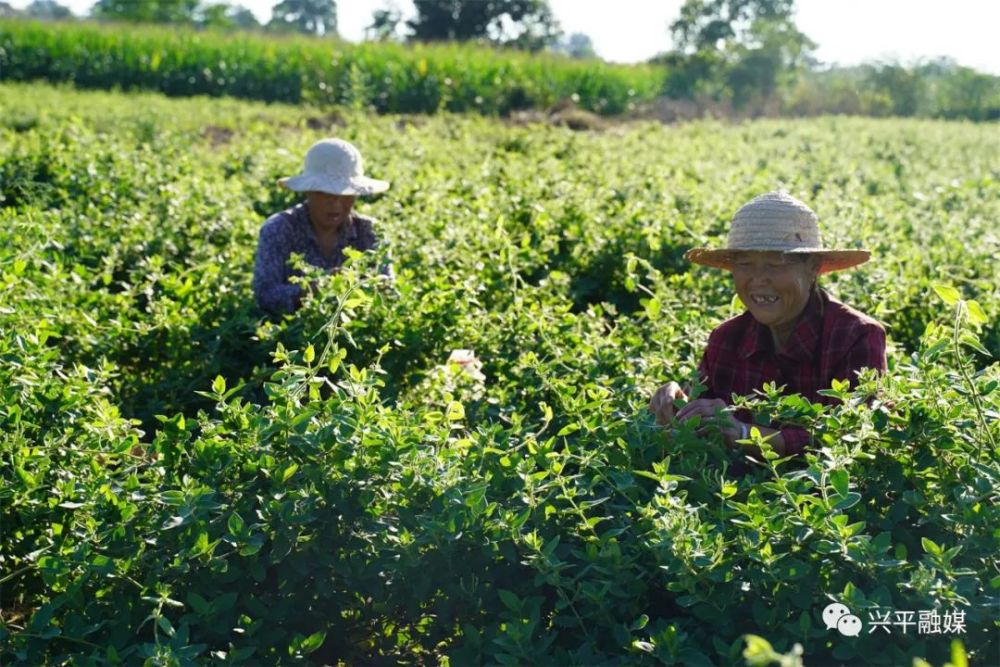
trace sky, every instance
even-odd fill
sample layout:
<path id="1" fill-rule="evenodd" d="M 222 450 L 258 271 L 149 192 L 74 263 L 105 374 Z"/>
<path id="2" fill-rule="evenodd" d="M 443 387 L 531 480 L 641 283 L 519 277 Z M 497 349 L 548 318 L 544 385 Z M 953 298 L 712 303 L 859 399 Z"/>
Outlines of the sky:
<path id="1" fill-rule="evenodd" d="M 815 55 L 820 61 L 830 64 L 852 65 L 866 61 L 893 59 L 908 62 L 945 55 L 966 66 L 1000 76 L 1000 49 L 997 32 L 1000 21 L 1000 0 L 797 0 L 796 25 L 818 45 Z M 581 32 L 591 37 L 598 55 L 614 62 L 639 62 L 670 48 L 669 24 L 678 16 L 683 0 L 548 0 L 553 13 L 566 33 Z M 354 41 L 360 40 L 374 10 L 394 6 L 402 11 L 404 18 L 413 14 L 412 0 L 337 0 L 339 31 L 344 38 Z M 276 0 L 229 0 L 248 7 L 265 22 Z M 95 0 L 58 0 L 79 15 L 86 13 Z M 8 0 L 15 7 L 24 7 L 31 0 Z"/>

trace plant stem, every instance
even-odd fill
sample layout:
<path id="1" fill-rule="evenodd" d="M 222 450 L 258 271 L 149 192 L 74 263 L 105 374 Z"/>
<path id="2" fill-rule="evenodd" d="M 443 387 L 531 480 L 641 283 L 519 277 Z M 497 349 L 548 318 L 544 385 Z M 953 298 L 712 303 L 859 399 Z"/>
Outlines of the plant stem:
<path id="1" fill-rule="evenodd" d="M 991 445 L 991 451 L 995 451 L 997 446 L 985 417 L 976 388 L 975 384 L 966 367 L 965 360 L 961 352 L 960 333 L 960 326 L 965 310 L 964 301 L 960 300 L 957 305 L 953 339 L 956 362 L 960 373 L 967 387 L 980 425 Z M 976 457 L 977 461 L 981 460 L 985 439 L 980 441 Z"/>

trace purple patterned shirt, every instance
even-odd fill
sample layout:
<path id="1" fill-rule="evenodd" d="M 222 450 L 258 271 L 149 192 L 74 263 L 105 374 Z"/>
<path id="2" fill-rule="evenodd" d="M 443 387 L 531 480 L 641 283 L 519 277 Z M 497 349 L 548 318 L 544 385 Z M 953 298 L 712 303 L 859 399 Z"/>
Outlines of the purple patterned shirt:
<path id="1" fill-rule="evenodd" d="M 360 251 L 373 250 L 379 245 L 374 233 L 372 219 L 352 212 L 349 223 L 343 231 L 332 254 L 328 258 L 320 251 L 316 237 L 309 222 L 307 203 L 301 203 L 289 209 L 278 213 L 270 217 L 261 228 L 256 255 L 253 283 L 253 289 L 260 307 L 264 310 L 274 313 L 294 312 L 302 292 L 301 286 L 289 283 L 289 278 L 297 273 L 291 269 L 289 261 L 293 253 L 302 255 L 308 264 L 328 270 L 338 267 L 345 261 L 344 249 L 349 246 Z M 383 275 L 392 276 L 391 265 L 385 264 L 380 271 Z"/>

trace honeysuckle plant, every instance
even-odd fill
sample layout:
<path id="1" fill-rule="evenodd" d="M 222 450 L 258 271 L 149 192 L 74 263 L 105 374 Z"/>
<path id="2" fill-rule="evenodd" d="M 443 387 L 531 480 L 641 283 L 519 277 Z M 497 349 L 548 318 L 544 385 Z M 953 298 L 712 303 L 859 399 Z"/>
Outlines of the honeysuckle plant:
<path id="1" fill-rule="evenodd" d="M 984 126 L 838 118 L 728 125 L 706 122 L 669 128 L 641 123 L 601 134 L 508 125 L 475 118 L 370 118 L 345 108 L 342 126 L 311 129 L 296 107 L 94 93 L 0 85 L 0 633 L 3 664 L 668 664 L 978 664 L 997 653 L 998 552 L 998 297 L 992 267 L 1000 189 L 993 170 L 1000 139 Z M 889 372 L 825 389 L 836 405 L 818 405 L 770 386 L 737 401 L 766 423 L 775 418 L 810 430 L 815 444 L 802 458 L 778 458 L 758 432 L 730 447 L 710 421 L 658 426 L 646 408 L 651 390 L 668 378 L 694 379 L 707 334 L 740 309 L 724 276 L 692 269 L 682 253 L 718 239 L 735 204 L 777 184 L 811 196 L 831 237 L 873 248 L 876 258 L 861 271 L 821 279 L 840 299 L 882 320 L 889 335 Z M 250 284 L 256 234 L 265 216 L 293 202 L 274 183 L 312 142 L 333 131 L 364 147 L 371 172 L 394 183 L 390 194 L 358 204 L 393 251 L 395 282 L 377 277 L 385 256 L 355 254 L 335 276 L 302 268 L 313 293 L 292 317 L 269 318 L 255 309 Z M 920 610 L 965 621 L 962 633 L 870 632 L 870 615 Z M 866 626 L 850 638 L 827 626 L 822 611 L 832 602 L 848 607 Z"/>

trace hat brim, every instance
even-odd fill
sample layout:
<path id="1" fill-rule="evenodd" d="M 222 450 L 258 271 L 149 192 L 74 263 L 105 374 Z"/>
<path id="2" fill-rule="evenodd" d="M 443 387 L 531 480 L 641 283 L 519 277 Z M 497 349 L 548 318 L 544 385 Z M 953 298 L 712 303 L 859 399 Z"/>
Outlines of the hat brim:
<path id="1" fill-rule="evenodd" d="M 298 192 L 316 191 L 334 195 L 348 195 L 361 196 L 382 193 L 389 189 L 390 184 L 386 181 L 364 177 L 354 177 L 344 180 L 336 180 L 323 176 L 303 174 L 278 180 L 278 185 L 287 189 Z"/>
<path id="2" fill-rule="evenodd" d="M 785 254 L 803 254 L 814 255 L 820 259 L 819 273 L 822 274 L 855 267 L 868 261 L 871 255 L 869 250 L 839 250 L 798 248 L 779 251 Z M 734 259 L 747 252 L 760 252 L 769 250 L 737 249 L 718 249 L 697 248 L 689 250 L 684 257 L 689 261 L 706 266 L 727 270 L 732 270 Z"/>

